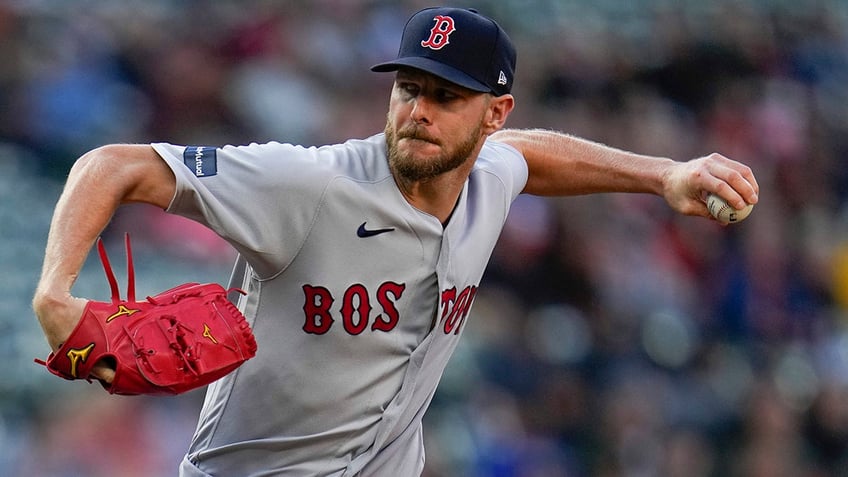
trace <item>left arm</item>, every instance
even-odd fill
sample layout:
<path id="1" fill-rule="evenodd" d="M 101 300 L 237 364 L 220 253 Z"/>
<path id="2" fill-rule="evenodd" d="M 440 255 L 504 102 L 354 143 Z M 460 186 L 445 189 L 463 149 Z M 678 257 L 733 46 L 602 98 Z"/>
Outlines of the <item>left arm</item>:
<path id="1" fill-rule="evenodd" d="M 689 215 L 709 216 L 705 203 L 706 194 L 713 192 L 724 198 L 737 209 L 758 202 L 759 187 L 750 167 L 717 154 L 713 154 L 686 162 L 679 162 L 671 159 L 632 153 L 555 131 L 505 129 L 491 134 L 490 139 L 510 144 L 524 155 L 528 165 L 529 177 L 523 192 L 543 196 L 558 196 L 610 192 L 641 192 L 662 196 L 674 210 Z"/>

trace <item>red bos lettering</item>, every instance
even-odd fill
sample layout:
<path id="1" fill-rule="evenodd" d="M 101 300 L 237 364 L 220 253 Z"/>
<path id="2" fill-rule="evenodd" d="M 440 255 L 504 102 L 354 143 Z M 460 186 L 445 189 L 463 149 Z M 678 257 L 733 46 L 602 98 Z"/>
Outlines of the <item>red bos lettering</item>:
<path id="1" fill-rule="evenodd" d="M 389 332 L 395 328 L 399 320 L 399 313 L 395 304 L 401 297 L 405 289 L 405 285 L 392 282 L 385 282 L 379 286 L 376 292 L 376 301 L 381 310 L 375 317 L 372 324 L 371 319 L 373 307 L 368 289 L 363 284 L 354 284 L 347 288 L 342 295 L 342 304 L 338 311 L 341 318 L 343 328 L 349 335 L 358 335 L 365 331 L 371 322 L 371 331 L 378 331 Z M 302 286 L 305 300 L 303 308 L 305 319 L 303 329 L 306 333 L 321 335 L 327 333 L 336 321 L 331 310 L 335 299 L 330 291 L 326 287 L 307 285 Z"/>

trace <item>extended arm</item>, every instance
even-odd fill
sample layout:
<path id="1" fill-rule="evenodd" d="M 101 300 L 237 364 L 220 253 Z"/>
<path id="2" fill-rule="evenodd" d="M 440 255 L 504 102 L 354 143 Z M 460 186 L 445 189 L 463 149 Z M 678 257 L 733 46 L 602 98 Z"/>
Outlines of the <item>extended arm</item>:
<path id="1" fill-rule="evenodd" d="M 529 169 L 529 177 L 524 192 L 536 195 L 552 196 L 573 195 L 606 192 L 636 192 L 651 193 L 664 197 L 670 206 L 679 212 L 689 215 L 710 216 L 704 202 L 707 193 L 714 192 L 723 197 L 737 209 L 757 202 L 759 188 L 750 167 L 716 154 L 681 163 L 670 159 L 632 153 L 554 131 L 505 129 L 492 134 L 491 139 L 507 143 L 518 149 L 526 158 Z"/>
<path id="2" fill-rule="evenodd" d="M 113 145 L 96 149 L 81 157 L 73 166 L 55 209 L 49 232 L 41 277 L 33 299 L 33 307 L 50 345 L 54 350 L 67 338 L 80 318 L 86 301 L 72 296 L 70 291 L 84 263 L 90 249 L 119 206 L 124 203 L 144 202 L 166 209 L 175 192 L 175 179 L 171 170 L 149 145 Z"/>

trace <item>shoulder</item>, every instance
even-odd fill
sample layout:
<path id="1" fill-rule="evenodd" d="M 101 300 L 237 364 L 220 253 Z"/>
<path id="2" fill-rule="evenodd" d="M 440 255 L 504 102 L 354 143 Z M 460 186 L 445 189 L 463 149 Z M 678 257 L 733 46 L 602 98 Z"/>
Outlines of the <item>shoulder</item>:
<path id="1" fill-rule="evenodd" d="M 351 139 L 342 143 L 312 147 L 295 146 L 287 144 L 275 144 L 276 148 L 284 150 L 278 155 L 283 159 L 287 158 L 312 163 L 319 169 L 333 175 L 347 176 L 353 179 L 368 180 L 381 177 L 389 173 L 387 164 L 385 139 L 383 134 L 378 134 L 364 139 Z"/>
<path id="2" fill-rule="evenodd" d="M 476 162 L 475 167 L 483 170 L 489 170 L 498 173 L 498 172 L 523 175 L 526 175 L 527 164 L 522 154 L 513 146 L 504 142 L 495 141 L 490 139 L 486 141 L 480 153 Z"/>
<path id="3" fill-rule="evenodd" d="M 524 162 L 524 158 L 520 151 L 512 145 L 498 140 L 488 139 L 484 144 L 479 156 L 484 162 L 499 161 Z"/>
<path id="4" fill-rule="evenodd" d="M 344 176 L 354 180 L 367 181 L 381 180 L 390 175 L 386 153 L 386 145 L 383 133 L 363 139 L 351 139 L 339 144 L 319 147 L 316 151 L 318 161 L 323 162 L 335 175 Z"/>
<path id="5" fill-rule="evenodd" d="M 200 157 L 214 158 L 215 163 L 230 170 L 243 169 L 256 175 L 273 176 L 280 174 L 287 176 L 296 176 L 300 174 L 315 175 L 350 175 L 357 178 L 370 177 L 388 172 L 385 157 L 386 146 L 382 133 L 365 139 L 353 139 L 337 144 L 314 146 L 306 146 L 280 142 L 254 143 L 243 145 L 227 145 L 219 147 L 206 147 L 205 155 L 198 156 L 198 151 L 202 146 L 189 146 L 158 143 L 151 146 L 175 169 L 183 169 L 180 165 L 184 163 L 192 171 Z"/>
<path id="6" fill-rule="evenodd" d="M 381 133 L 365 139 L 351 139 L 342 143 L 316 146 L 306 146 L 288 143 L 272 142 L 261 144 L 254 143 L 244 146 L 226 146 L 221 149 L 231 154 L 245 157 L 264 158 L 271 158 L 277 160 L 297 159 L 316 160 L 327 162 L 377 158 L 385 156 L 385 142 Z"/>
<path id="7" fill-rule="evenodd" d="M 528 177 L 528 167 L 523 155 L 514 147 L 506 143 L 492 140 L 487 140 L 480 152 L 474 167 L 472 174 L 485 174 L 495 176 L 509 192 L 512 198 L 516 197 L 521 191 L 525 185 Z"/>

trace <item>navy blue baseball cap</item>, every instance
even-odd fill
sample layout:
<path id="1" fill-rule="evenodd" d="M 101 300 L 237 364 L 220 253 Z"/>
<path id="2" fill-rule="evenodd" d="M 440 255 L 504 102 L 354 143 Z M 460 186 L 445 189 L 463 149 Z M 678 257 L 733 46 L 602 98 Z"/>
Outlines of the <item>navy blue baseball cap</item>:
<path id="1" fill-rule="evenodd" d="M 493 20 L 472 9 L 433 7 L 416 12 L 405 24 L 397 59 L 372 66 L 371 70 L 377 72 L 395 71 L 402 66 L 412 67 L 432 74 L 451 82 L 475 91 L 492 93 L 497 96 L 509 93 L 512 87 L 516 60 L 516 49 L 503 29 Z"/>

